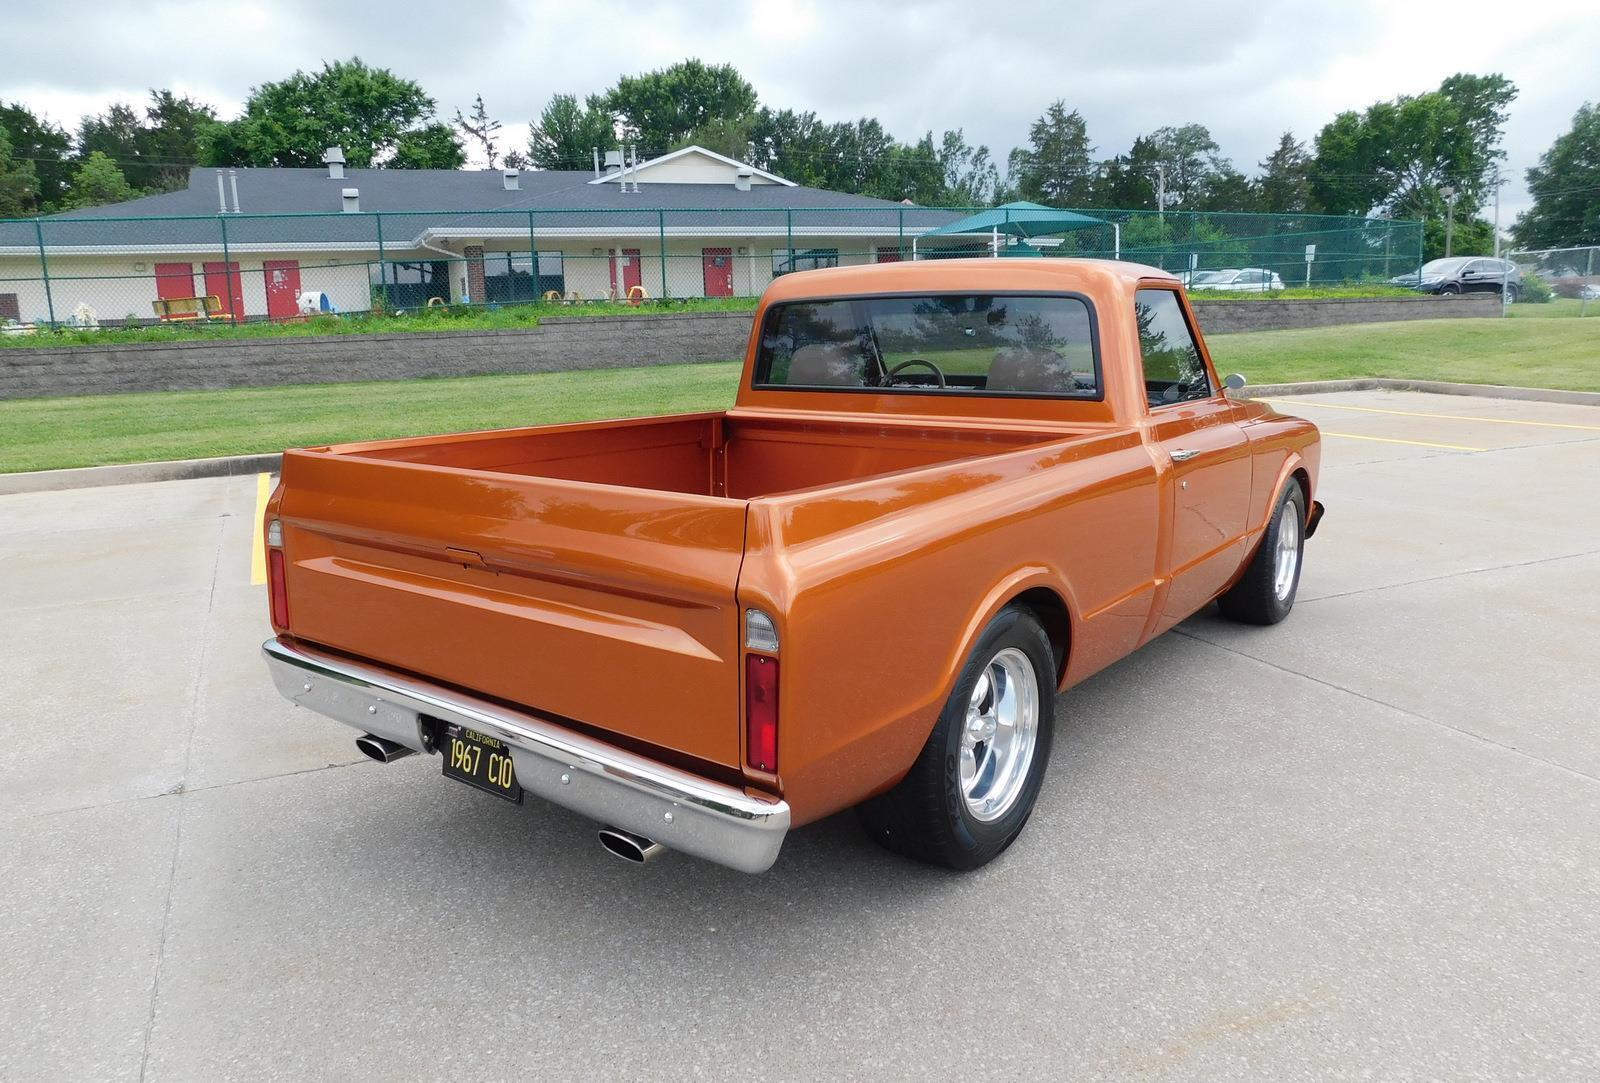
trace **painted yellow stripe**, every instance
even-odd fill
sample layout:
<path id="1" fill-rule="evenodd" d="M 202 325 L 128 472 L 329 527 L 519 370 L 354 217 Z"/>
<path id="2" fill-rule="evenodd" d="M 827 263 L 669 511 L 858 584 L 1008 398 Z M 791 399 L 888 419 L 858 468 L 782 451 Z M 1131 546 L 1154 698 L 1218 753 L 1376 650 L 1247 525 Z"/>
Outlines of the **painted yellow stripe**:
<path id="1" fill-rule="evenodd" d="M 251 564 L 250 581 L 252 585 L 265 584 L 267 577 L 265 551 L 263 533 L 265 508 L 271 493 L 270 473 L 260 473 L 257 479 L 257 493 L 251 547 Z"/>
<path id="2" fill-rule="evenodd" d="M 1536 427 L 1544 427 L 1590 431 L 1600 431 L 1600 425 L 1589 425 L 1484 417 L 1465 415 L 1452 415 L 1355 406 L 1294 399 L 1262 399 L 1262 401 L 1277 405 L 1299 406 L 1389 415 Z"/>
<path id="3" fill-rule="evenodd" d="M 1486 448 L 1373 436 L 1339 433 L 1322 430 L 1321 435 L 1346 439 L 1423 447 L 1465 452 L 1482 452 L 1490 450 Z"/>

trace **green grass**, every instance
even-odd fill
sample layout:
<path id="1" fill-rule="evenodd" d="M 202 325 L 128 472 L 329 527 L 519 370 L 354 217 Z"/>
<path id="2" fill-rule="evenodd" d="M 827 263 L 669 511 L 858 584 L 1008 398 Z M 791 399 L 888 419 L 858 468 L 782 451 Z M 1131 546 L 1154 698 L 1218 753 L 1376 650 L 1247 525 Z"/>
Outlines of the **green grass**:
<path id="1" fill-rule="evenodd" d="M 1367 377 L 1428 379 L 1456 382 L 1600 391 L 1600 321 L 1451 319 L 1210 336 L 1207 341 L 1220 372 L 1241 372 L 1254 384 Z"/>
<path id="2" fill-rule="evenodd" d="M 0 472 L 269 452 L 333 442 L 615 417 L 727 408 L 732 404 L 741 369 L 735 362 L 510 376 L 486 376 L 191 392 L 173 392 L 0 401 Z"/>
<path id="3" fill-rule="evenodd" d="M 1416 297 L 1416 292 L 1410 289 L 1382 284 L 1344 285 L 1301 287 L 1290 287 L 1282 290 L 1265 292 L 1253 291 L 1216 291 L 1200 288 L 1190 291 L 1190 295 L 1194 300 L 1217 301 L 1330 299 L 1355 299 L 1393 297 Z"/>
<path id="4" fill-rule="evenodd" d="M 0 401 L 0 472 L 261 452 L 340 441 L 727 407 L 733 401 L 740 366 L 732 362 L 520 376 L 492 376 L 211 391 Z M 1457 319 L 1222 335 L 1207 340 L 1222 372 L 1241 371 L 1255 384 L 1356 377 L 1399 377 L 1600 391 L 1600 320 L 1555 319 Z"/>
<path id="5" fill-rule="evenodd" d="M 1584 315 L 1584 305 L 1579 299 L 1558 297 L 1547 303 L 1525 303 L 1509 306 L 1506 311 L 1511 318 L 1526 319 L 1574 318 Z M 1600 300 L 1590 300 L 1587 305 L 1587 317 L 1592 318 L 1600 317 Z"/>
<path id="6" fill-rule="evenodd" d="M 755 308 L 755 298 L 698 299 L 640 304 L 585 302 L 572 304 L 540 303 L 466 308 L 460 306 L 410 310 L 402 314 L 360 314 L 318 316 L 303 322 L 254 322 L 241 324 L 182 322 L 130 329 L 118 327 L 115 321 L 106 321 L 99 330 L 45 329 L 30 335 L 0 335 L 0 347 L 54 347 L 101 344 L 152 343 L 387 333 L 469 331 L 531 328 L 548 317 L 642 315 L 696 311 L 749 311 Z"/>

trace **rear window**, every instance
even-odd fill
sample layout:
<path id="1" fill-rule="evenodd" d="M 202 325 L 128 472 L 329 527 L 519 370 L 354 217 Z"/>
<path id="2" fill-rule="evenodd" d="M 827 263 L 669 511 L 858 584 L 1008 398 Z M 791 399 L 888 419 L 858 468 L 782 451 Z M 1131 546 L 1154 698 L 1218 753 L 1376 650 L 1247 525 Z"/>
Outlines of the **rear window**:
<path id="1" fill-rule="evenodd" d="M 857 298 L 787 303 L 770 307 L 764 321 L 754 380 L 756 387 L 816 390 L 870 390 L 889 393 L 1031 395 L 1089 399 L 1101 398 L 1099 366 L 1091 310 L 1083 299 L 1073 296 L 939 294 Z"/>

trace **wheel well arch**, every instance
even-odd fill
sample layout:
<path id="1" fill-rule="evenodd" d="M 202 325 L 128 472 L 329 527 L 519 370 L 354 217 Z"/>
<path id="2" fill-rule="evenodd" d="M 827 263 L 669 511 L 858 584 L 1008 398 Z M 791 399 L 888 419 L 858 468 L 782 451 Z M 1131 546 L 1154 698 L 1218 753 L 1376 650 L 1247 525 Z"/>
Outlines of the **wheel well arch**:
<path id="1" fill-rule="evenodd" d="M 1308 472 L 1303 465 L 1297 465 L 1291 473 L 1290 478 L 1299 485 L 1303 499 L 1306 512 L 1310 513 L 1312 497 L 1311 490 L 1311 484 Z"/>
<path id="2" fill-rule="evenodd" d="M 1054 589 L 1044 586 L 1033 586 L 1007 599 L 1006 606 L 1020 606 L 1031 611 L 1043 627 L 1050 642 L 1055 665 L 1057 686 L 1064 680 L 1072 636 L 1070 611 L 1063 597 Z"/>

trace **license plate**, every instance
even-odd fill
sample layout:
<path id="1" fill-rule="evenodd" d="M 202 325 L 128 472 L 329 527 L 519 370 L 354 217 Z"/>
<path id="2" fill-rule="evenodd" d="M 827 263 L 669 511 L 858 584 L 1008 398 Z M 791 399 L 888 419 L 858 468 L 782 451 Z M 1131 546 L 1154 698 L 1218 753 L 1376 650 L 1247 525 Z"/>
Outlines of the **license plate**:
<path id="1" fill-rule="evenodd" d="M 454 724 L 444 726 L 441 748 L 444 775 L 505 799 L 518 803 L 522 801 L 523 790 L 516 780 L 510 749 L 500 740 Z"/>

